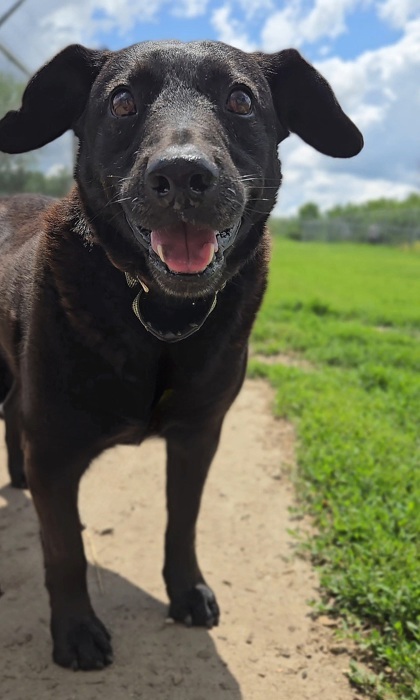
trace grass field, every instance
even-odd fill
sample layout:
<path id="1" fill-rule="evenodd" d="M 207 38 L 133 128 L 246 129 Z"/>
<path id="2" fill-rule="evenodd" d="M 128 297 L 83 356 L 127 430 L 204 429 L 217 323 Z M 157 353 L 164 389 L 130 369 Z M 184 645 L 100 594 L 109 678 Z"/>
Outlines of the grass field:
<path id="1" fill-rule="evenodd" d="M 253 352 L 268 355 L 283 353 L 306 359 L 301 368 L 251 359 L 250 374 L 268 377 L 277 389 L 277 413 L 294 421 L 297 427 L 299 472 L 298 487 L 303 507 L 313 513 L 320 534 L 308 544 L 315 562 L 319 564 L 328 613 L 341 615 L 359 640 L 361 654 L 375 672 L 365 672 L 355 665 L 351 672 L 352 682 L 376 698 L 398 697 L 407 700 L 420 699 L 420 252 L 346 244 L 300 243 L 277 238 L 274 242 L 269 289 L 253 335 Z"/>

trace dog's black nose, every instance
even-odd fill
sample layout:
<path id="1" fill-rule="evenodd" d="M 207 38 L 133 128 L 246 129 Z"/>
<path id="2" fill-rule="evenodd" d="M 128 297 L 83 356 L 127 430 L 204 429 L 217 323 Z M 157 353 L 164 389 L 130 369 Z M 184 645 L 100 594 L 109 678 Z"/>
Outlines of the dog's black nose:
<path id="1" fill-rule="evenodd" d="M 145 183 L 150 195 L 162 206 L 176 205 L 187 206 L 197 206 L 209 197 L 215 188 L 219 178 L 219 171 L 217 165 L 202 153 L 193 151 L 182 154 L 164 154 L 157 158 L 150 161 L 145 174 Z"/>

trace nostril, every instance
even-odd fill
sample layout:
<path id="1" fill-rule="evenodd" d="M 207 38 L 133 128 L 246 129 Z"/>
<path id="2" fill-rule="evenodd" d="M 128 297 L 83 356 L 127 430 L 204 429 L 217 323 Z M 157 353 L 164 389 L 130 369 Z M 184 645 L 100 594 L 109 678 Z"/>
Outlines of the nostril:
<path id="1" fill-rule="evenodd" d="M 172 155 L 170 149 L 148 163 L 145 174 L 145 184 L 149 195 L 158 205 L 167 206 L 176 202 L 184 207 L 189 206 L 197 206 L 212 194 L 219 179 L 219 170 L 215 163 L 202 154 L 189 150 L 185 152 L 181 149 L 180 153 L 176 152 Z"/>
<path id="2" fill-rule="evenodd" d="M 160 196 L 165 196 L 170 193 L 171 188 L 171 184 L 168 178 L 162 175 L 154 174 L 149 175 L 149 184 L 152 189 Z"/>
<path id="3" fill-rule="evenodd" d="M 211 172 L 206 174 L 198 173 L 192 175 L 189 181 L 189 190 L 195 194 L 201 194 L 211 187 L 215 180 L 215 178 Z"/>

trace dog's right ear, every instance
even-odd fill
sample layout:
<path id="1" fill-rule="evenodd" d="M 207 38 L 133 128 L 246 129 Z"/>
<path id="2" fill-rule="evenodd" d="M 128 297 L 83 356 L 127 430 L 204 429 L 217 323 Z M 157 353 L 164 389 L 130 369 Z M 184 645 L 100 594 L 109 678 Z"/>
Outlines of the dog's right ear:
<path id="1" fill-rule="evenodd" d="M 71 45 L 57 55 L 34 75 L 28 84 L 23 95 L 21 108 L 16 111 L 9 111 L 0 122 L 0 150 L 7 153 L 21 153 L 39 148 L 55 139 L 71 128 L 83 111 L 93 83 L 98 74 L 111 52 L 98 50 L 90 50 L 80 45 Z"/>

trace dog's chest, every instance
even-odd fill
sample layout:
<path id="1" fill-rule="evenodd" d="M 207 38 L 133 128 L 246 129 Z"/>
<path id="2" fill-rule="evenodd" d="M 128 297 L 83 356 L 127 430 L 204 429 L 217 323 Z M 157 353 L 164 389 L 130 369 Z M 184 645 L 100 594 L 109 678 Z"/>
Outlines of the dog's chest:
<path id="1" fill-rule="evenodd" d="M 219 395 L 224 392 L 225 382 L 217 382 L 216 377 L 221 373 L 213 353 L 188 351 L 188 343 L 182 353 L 178 352 L 174 355 L 166 350 L 159 352 L 159 343 L 152 355 L 139 353 L 130 355 L 123 368 L 111 370 L 102 368 L 96 362 L 96 371 L 89 370 L 82 391 L 81 400 L 91 413 L 100 419 L 102 435 L 106 435 L 111 444 L 137 444 L 147 437 L 153 435 L 165 435 L 169 429 L 195 421 L 208 405 L 218 401 Z M 213 355 L 212 362 L 209 355 Z"/>

